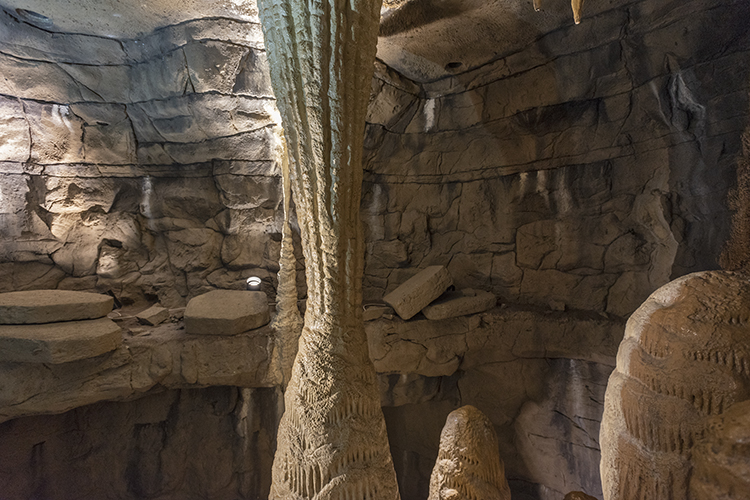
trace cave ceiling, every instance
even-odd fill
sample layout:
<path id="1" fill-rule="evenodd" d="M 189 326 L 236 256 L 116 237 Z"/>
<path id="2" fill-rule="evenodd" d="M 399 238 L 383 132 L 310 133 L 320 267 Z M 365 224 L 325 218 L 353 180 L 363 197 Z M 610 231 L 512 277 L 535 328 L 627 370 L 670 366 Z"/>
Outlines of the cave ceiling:
<path id="1" fill-rule="evenodd" d="M 542 11 L 535 11 L 532 0 L 385 0 L 382 8 L 381 31 L 378 46 L 378 58 L 415 82 L 429 82 L 472 69 L 522 49 L 544 34 L 573 22 L 570 3 L 566 0 L 547 0 L 541 3 Z M 255 0 L 222 0 L 207 2 L 200 0 L 0 0 L 1 7 L 29 23 L 50 31 L 87 34 L 113 38 L 136 38 L 162 27 L 200 18 L 229 18 L 243 20 L 257 19 Z"/>

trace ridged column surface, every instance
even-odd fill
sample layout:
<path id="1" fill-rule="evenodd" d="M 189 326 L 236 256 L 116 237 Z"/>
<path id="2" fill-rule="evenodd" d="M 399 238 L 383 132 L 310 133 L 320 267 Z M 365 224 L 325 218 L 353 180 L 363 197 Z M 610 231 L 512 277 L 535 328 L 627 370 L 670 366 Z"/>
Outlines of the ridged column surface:
<path id="1" fill-rule="evenodd" d="M 369 359 L 361 308 L 361 283 L 363 271 L 363 240 L 359 212 L 362 177 L 362 143 L 375 54 L 381 1 L 365 0 L 339 1 L 295 1 L 259 0 L 259 4 L 274 89 L 285 132 L 290 162 L 290 178 L 301 232 L 306 266 L 308 294 L 304 325 L 285 398 L 285 412 L 280 423 L 270 497 L 274 499 L 398 499 L 396 479 L 390 455 L 373 365 Z"/>

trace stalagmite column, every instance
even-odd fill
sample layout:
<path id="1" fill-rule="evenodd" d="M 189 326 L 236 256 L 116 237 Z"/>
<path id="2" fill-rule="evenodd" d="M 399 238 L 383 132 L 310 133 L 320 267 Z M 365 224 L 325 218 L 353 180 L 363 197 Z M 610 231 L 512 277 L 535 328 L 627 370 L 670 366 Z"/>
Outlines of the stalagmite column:
<path id="1" fill-rule="evenodd" d="M 363 241 L 359 212 L 362 176 L 361 160 L 366 110 L 373 68 L 381 2 L 377 0 L 259 0 L 259 4 L 274 89 L 285 132 L 290 159 L 290 177 L 303 242 L 308 286 L 308 300 L 299 348 L 285 396 L 285 412 L 280 423 L 270 499 L 397 499 L 398 492 L 372 363 L 369 359 L 361 309 L 361 282 L 363 271 Z"/>
<path id="2" fill-rule="evenodd" d="M 694 447 L 705 435 L 712 419 L 734 404 L 750 399 L 750 280 L 745 276 L 729 272 L 709 271 L 685 276 L 665 285 L 651 295 L 628 320 L 624 338 L 618 350 L 616 369 L 610 377 L 605 397 L 604 413 L 600 432 L 602 481 L 604 500 L 683 500 L 688 498 L 688 485 L 693 467 Z"/>
<path id="3" fill-rule="evenodd" d="M 428 500 L 511 500 L 510 492 L 504 471 L 504 465 L 500 457 L 497 435 L 489 418 L 478 409 L 470 405 L 466 405 L 450 413 L 441 434 L 438 457 L 430 479 L 430 488 Z"/>

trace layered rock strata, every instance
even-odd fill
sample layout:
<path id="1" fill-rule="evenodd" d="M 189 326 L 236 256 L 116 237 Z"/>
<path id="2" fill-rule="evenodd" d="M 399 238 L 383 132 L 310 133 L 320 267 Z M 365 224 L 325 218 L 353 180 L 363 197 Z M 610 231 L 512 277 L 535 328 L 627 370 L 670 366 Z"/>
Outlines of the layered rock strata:
<path id="1" fill-rule="evenodd" d="M 430 494 L 428 500 L 510 500 L 510 490 L 505 477 L 504 466 L 500 455 L 498 441 L 491 421 L 478 408 L 468 405 L 451 412 L 441 433 L 439 454 L 430 481 Z"/>
<path id="2" fill-rule="evenodd" d="M 36 290 L 5 293 L 0 294 L 0 362 L 39 363 L 59 364 L 94 357 L 116 349 L 121 344 L 121 330 L 115 323 L 105 317 L 112 309 L 114 299 L 110 296 L 84 292 L 49 290 Z"/>
<path id="3" fill-rule="evenodd" d="M 0 13 L 0 101 L 0 196 L 3 200 L 0 218 L 0 291 L 52 288 L 106 292 L 110 290 L 125 303 L 159 300 L 166 307 L 183 307 L 189 298 L 216 288 L 242 289 L 249 274 L 263 278 L 263 291 L 274 297 L 281 227 L 279 168 L 270 149 L 277 118 L 268 76 L 261 30 L 257 17 L 195 19 L 128 40 L 82 34 L 51 32 L 17 20 L 7 8 Z"/>
<path id="4" fill-rule="evenodd" d="M 106 295 L 82 292 L 59 290 L 35 290 L 31 291 L 23 291 L 0 293 L 0 324 L 38 324 L 103 318 L 113 309 L 113 298 Z"/>
<path id="5" fill-rule="evenodd" d="M 153 328 L 139 326 L 134 316 L 120 323 L 122 330 L 122 344 L 115 349 L 95 357 L 57 364 L 47 364 L 20 362 L 0 362 L 0 378 L 8 383 L 0 384 L 0 422 L 25 416 L 63 413 L 75 408 L 98 402 L 136 399 L 151 389 L 171 389 L 194 388 L 223 385 L 250 388 L 272 387 L 277 383 L 269 369 L 274 335 L 268 327 L 232 336 L 206 335 L 186 335 L 180 323 L 165 323 Z"/>
<path id="6" fill-rule="evenodd" d="M 701 272 L 680 278 L 657 290 L 631 317 L 618 352 L 617 367 L 611 376 L 607 390 L 600 438 L 602 449 L 601 473 L 605 500 L 683 499 L 688 497 L 688 486 L 693 466 L 693 447 L 706 435 L 711 417 L 719 416 L 736 403 L 750 399 L 750 281 L 741 275 L 727 272 Z"/>
<path id="7" fill-rule="evenodd" d="M 505 301 L 547 306 L 551 299 L 564 303 L 567 309 L 593 310 L 627 318 L 652 292 L 675 276 L 717 267 L 717 254 L 730 232 L 726 193 L 735 180 L 735 159 L 741 150 L 740 137 L 747 124 L 750 40 L 744 21 L 750 14 L 750 4 L 700 0 L 647 0 L 604 2 L 591 0 L 584 5 L 585 17 L 581 25 L 559 22 L 553 30 L 536 30 L 509 12 L 507 21 L 523 24 L 529 42 L 499 55 L 494 43 L 494 61 L 482 65 L 471 58 L 474 50 L 450 60 L 466 61 L 460 72 L 436 81 L 414 82 L 397 66 L 378 65 L 368 119 L 362 211 L 366 227 L 367 250 L 364 286 L 365 301 L 377 301 L 424 267 L 441 264 L 448 267 L 457 287 L 491 291 Z M 483 18 L 466 27 L 491 31 L 493 19 Z M 546 0 L 544 7 L 549 10 L 568 7 L 565 0 Z M 431 27 L 422 25 L 402 37 L 423 35 Z M 432 44 L 450 50 L 451 39 L 446 36 Z M 722 26 L 709 37 L 699 35 L 709 26 Z M 395 35 L 380 41 L 393 43 Z"/>
<path id="8" fill-rule="evenodd" d="M 299 347 L 285 395 L 285 411 L 279 426 L 272 476 L 271 497 L 278 499 L 399 498 L 396 479 L 391 459 L 373 366 L 369 358 L 362 314 L 363 239 L 359 213 L 362 178 L 361 160 L 365 118 L 376 45 L 380 0 L 357 0 L 344 4 L 318 0 L 308 3 L 262 0 L 259 4 L 271 69 L 271 75 L 291 160 L 290 180 L 302 236 L 308 287 L 308 299 Z"/>

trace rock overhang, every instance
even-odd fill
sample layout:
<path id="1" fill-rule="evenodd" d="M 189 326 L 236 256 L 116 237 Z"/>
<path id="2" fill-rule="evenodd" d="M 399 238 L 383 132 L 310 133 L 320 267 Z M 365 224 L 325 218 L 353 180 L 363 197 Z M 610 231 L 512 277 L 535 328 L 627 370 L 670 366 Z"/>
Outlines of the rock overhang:
<path id="1" fill-rule="evenodd" d="M 528 0 L 386 0 L 382 6 L 378 58 L 410 79 L 420 83 L 435 81 L 479 67 L 492 61 L 523 49 L 543 35 L 573 22 L 569 2 L 562 0 L 550 0 L 542 4 L 540 11 L 535 11 L 535 2 Z M 1 0 L 0 7 L 20 21 L 53 33 L 74 33 L 122 40 L 140 38 L 160 29 L 199 19 L 215 20 L 226 19 L 244 22 L 257 22 L 257 8 L 255 0 L 225 0 L 209 3 L 198 0 L 159 0 L 148 2 L 137 0 L 108 0 L 93 2 L 85 0 Z"/>

